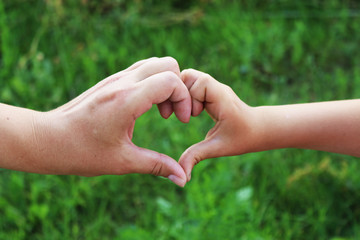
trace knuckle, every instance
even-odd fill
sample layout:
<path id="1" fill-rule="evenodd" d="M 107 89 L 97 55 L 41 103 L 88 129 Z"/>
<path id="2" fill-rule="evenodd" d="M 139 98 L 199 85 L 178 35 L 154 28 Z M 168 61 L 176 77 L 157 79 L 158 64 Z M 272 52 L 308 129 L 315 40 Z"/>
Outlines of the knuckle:
<path id="1" fill-rule="evenodd" d="M 160 59 L 158 57 L 154 56 L 147 59 L 148 60 L 155 60 Z"/>
<path id="2" fill-rule="evenodd" d="M 151 170 L 150 174 L 157 176 L 160 176 L 161 175 L 164 164 L 164 161 L 161 154 L 159 154 L 158 160 L 154 161 L 153 166 Z"/>
<path id="3" fill-rule="evenodd" d="M 168 56 L 166 57 L 163 58 L 163 59 L 166 63 L 167 65 L 170 69 L 179 71 L 179 65 L 176 59 L 172 57 Z"/>
<path id="4" fill-rule="evenodd" d="M 190 158 L 193 166 L 197 165 L 197 164 L 203 160 L 202 156 L 197 152 L 196 152 L 191 149 L 190 148 L 187 152 L 187 154 L 188 154 L 192 157 Z"/>
<path id="5" fill-rule="evenodd" d="M 162 78 L 163 76 L 164 83 L 170 87 L 174 87 L 178 85 L 180 80 L 176 74 L 174 72 L 170 71 L 166 71 L 162 73 Z"/>
<path id="6" fill-rule="evenodd" d="M 174 72 L 170 71 L 164 71 L 163 73 L 163 77 L 167 79 L 172 79 L 173 78 L 177 79 L 178 78 L 176 74 Z"/>
<path id="7" fill-rule="evenodd" d="M 204 74 L 200 76 L 192 86 L 190 89 L 191 96 L 192 95 L 193 95 L 201 90 L 207 89 L 206 88 L 209 84 L 211 80 L 211 79 L 210 75 L 206 74 Z"/>
<path id="8" fill-rule="evenodd" d="M 201 76 L 200 76 L 198 80 L 196 81 L 198 81 L 200 85 L 205 85 L 212 81 L 212 78 L 209 74 L 205 73 Z"/>
<path id="9" fill-rule="evenodd" d="M 170 56 L 167 56 L 163 58 L 166 62 L 167 61 L 168 64 L 177 65 L 178 65 L 177 60 L 174 58 Z"/>
<path id="10" fill-rule="evenodd" d="M 192 74 L 190 73 L 195 71 L 195 70 L 191 68 L 186 69 L 182 70 L 181 74 L 186 76 L 190 74 Z"/>
<path id="11" fill-rule="evenodd" d="M 181 79 L 184 81 L 184 79 L 186 79 L 188 77 L 189 73 L 189 69 L 184 69 L 186 70 L 182 70 L 180 74 Z"/>
<path id="12" fill-rule="evenodd" d="M 184 81 L 184 80 L 189 78 L 194 74 L 196 70 L 195 70 L 191 68 L 187 68 L 189 69 L 185 69 L 181 71 L 180 75 L 182 80 Z"/>

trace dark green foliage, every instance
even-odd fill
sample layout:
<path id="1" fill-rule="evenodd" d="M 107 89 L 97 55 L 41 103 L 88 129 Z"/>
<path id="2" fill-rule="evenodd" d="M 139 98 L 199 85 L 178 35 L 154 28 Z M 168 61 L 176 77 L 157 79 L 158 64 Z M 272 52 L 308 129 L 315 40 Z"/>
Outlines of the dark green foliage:
<path id="1" fill-rule="evenodd" d="M 109 75 L 125 68 L 135 61 L 153 56 L 172 56 L 178 60 L 181 68 L 196 68 L 207 72 L 231 87 L 244 101 L 253 106 L 354 98 L 360 98 L 360 5 L 358 1 L 292 1 L 288 0 L 268 1 L 173 0 L 101 1 L 90 0 L 74 1 L 50 0 L 43 1 L 27 0 L 0 0 L 0 102 L 46 111 L 66 102 Z M 334 154 L 299 150 L 279 150 L 227 158 L 206 160 L 195 167 L 192 181 L 182 190 L 166 180 L 151 176 L 137 175 L 85 178 L 73 176 L 48 176 L 22 173 L 5 170 L 0 170 L 0 239 L 334 239 L 358 239 L 360 232 L 360 184 L 358 159 Z M 182 124 L 175 117 L 165 120 L 153 109 L 137 120 L 133 141 L 139 145 L 165 153 L 177 159 L 187 147 L 203 138 L 213 123 L 205 113 L 188 124 Z"/>

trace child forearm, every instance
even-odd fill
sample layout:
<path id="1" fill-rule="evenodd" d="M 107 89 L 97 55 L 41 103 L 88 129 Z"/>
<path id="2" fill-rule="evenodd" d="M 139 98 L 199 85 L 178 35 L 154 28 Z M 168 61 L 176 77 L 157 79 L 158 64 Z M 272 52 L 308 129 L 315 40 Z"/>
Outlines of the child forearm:
<path id="1" fill-rule="evenodd" d="M 315 103 L 277 106 L 267 106 L 254 108 L 261 120 L 257 123 L 259 131 L 258 143 L 256 148 L 249 151 L 253 152 L 273 149 L 286 148 L 298 148 L 318 150 L 345 154 L 360 157 L 360 100 L 345 100 L 343 101 L 325 102 Z"/>
<path id="2" fill-rule="evenodd" d="M 183 71 L 181 76 L 191 95 L 193 104 L 193 116 L 198 116 L 204 108 L 215 122 L 215 126 L 209 131 L 204 140 L 189 147 L 182 155 L 179 162 L 185 171 L 188 182 L 191 177 L 191 172 L 194 165 L 205 159 L 223 156 L 230 156 L 282 148 L 297 148 L 318 150 L 345 154 L 360 157 L 360 100 L 350 100 L 327 102 L 274 106 L 251 107 L 242 101 L 230 88 L 214 79 L 209 75 L 193 69 L 188 69 Z"/>

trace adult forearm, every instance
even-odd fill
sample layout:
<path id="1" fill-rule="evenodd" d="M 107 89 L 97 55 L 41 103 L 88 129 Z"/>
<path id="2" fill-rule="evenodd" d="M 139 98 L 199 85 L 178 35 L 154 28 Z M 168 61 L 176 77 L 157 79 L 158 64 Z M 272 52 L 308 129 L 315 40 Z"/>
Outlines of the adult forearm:
<path id="1" fill-rule="evenodd" d="M 80 152 L 87 152 L 82 145 L 78 145 L 74 137 L 77 136 L 76 129 L 70 129 L 65 117 L 60 111 L 40 112 L 8 105 L 0 104 L 0 168 L 43 174 L 75 174 L 73 164 L 75 159 L 80 159 L 73 154 Z M 85 154 L 81 160 L 88 159 L 88 155 Z M 79 167 L 86 168 L 86 163 Z"/>
<path id="2" fill-rule="evenodd" d="M 34 137 L 35 126 L 34 123 L 34 117 L 37 112 L 30 110 L 2 104 L 0 104 L 0 167 L 16 170 L 29 171 L 33 171 L 35 167 L 34 157 L 36 145 Z"/>
<path id="3" fill-rule="evenodd" d="M 257 123 L 259 131 L 257 148 L 251 151 L 259 151 L 283 148 L 296 148 L 311 149 L 346 154 L 360 157 L 360 100 L 347 100 L 345 101 L 325 102 L 315 103 L 277 106 L 267 106 L 254 108 L 261 120 Z"/>

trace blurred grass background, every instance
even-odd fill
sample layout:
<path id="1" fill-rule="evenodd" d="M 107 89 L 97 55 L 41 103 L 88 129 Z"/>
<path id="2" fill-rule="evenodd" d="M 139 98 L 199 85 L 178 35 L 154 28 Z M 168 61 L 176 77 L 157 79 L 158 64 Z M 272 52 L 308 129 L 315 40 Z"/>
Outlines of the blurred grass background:
<path id="1" fill-rule="evenodd" d="M 209 73 L 222 82 L 231 86 L 241 99 L 253 106 L 355 98 L 360 97 L 360 3 L 354 0 L 304 1 L 278 0 L 248 0 L 232 1 L 210 0 L 169 1 L 151 0 L 106 0 L 102 1 L 88 0 L 75 1 L 55 0 L 0 0 L 0 102 L 45 111 L 65 103 L 107 76 L 123 69 L 136 61 L 153 56 L 172 56 L 178 60 L 181 68 L 195 68 Z M 73 176 L 53 176 L 30 174 L 0 169 L 0 239 L 268 239 L 325 239 L 340 240 L 360 238 L 360 180 L 358 159 L 347 156 L 306 150 L 286 149 L 204 161 L 195 168 L 192 180 L 182 189 L 161 178 L 148 175 L 107 176 L 88 178 Z M 177 160 L 185 148 L 204 138 L 213 123 L 206 114 L 191 120 L 190 124 L 183 124 L 173 117 L 164 121 L 154 108 L 135 123 L 134 143 L 168 154 Z"/>

